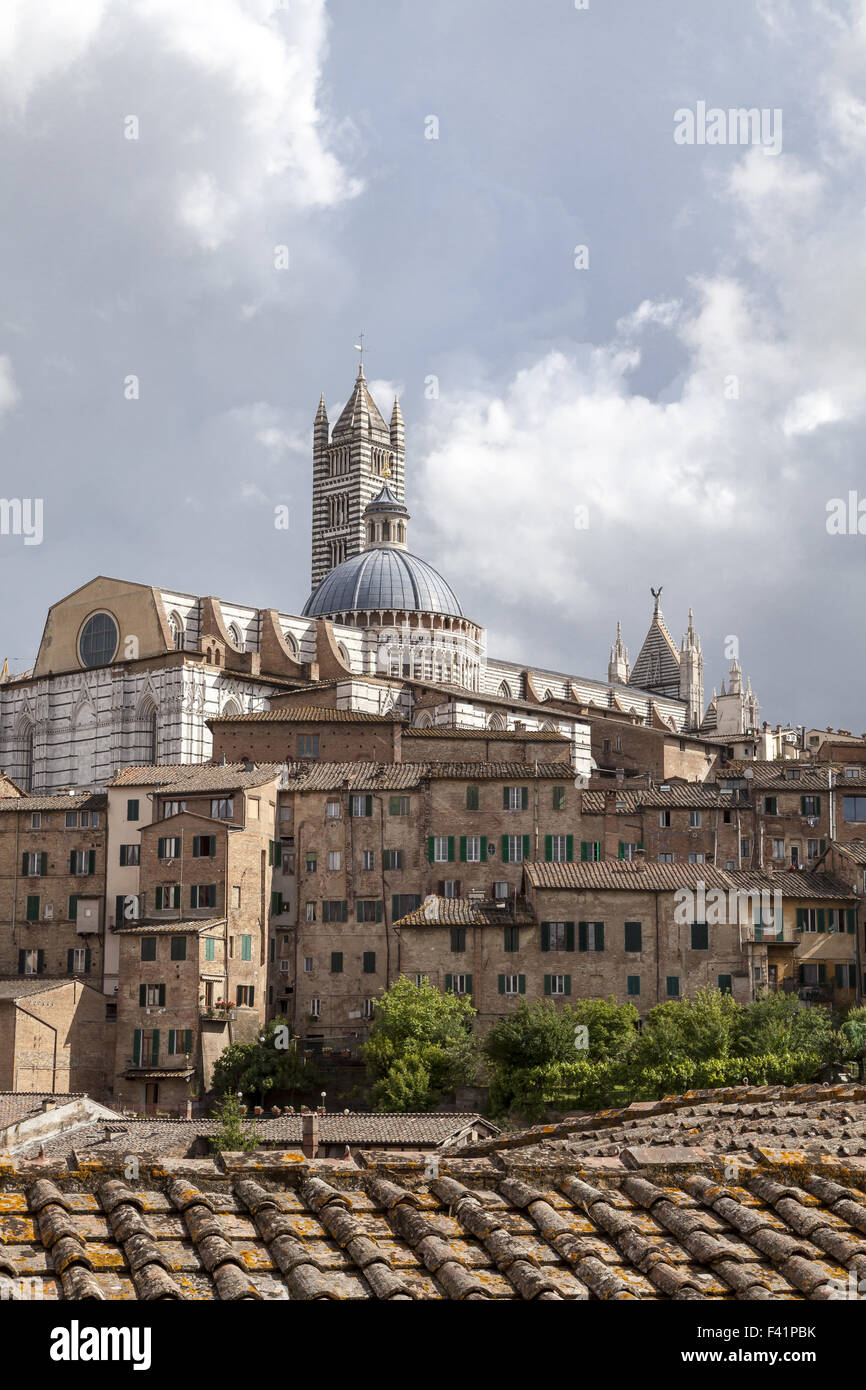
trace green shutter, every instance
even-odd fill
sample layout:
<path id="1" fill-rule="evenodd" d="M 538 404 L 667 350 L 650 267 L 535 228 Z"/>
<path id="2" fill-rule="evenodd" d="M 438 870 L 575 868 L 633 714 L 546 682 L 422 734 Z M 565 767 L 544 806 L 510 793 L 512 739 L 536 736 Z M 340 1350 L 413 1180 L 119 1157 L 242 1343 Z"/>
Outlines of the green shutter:
<path id="1" fill-rule="evenodd" d="M 545 922 L 541 922 L 541 952 L 549 952 L 549 923 Z"/>
<path id="2" fill-rule="evenodd" d="M 824 909 L 817 909 L 817 929 L 818 933 L 825 933 L 826 928 L 825 924 L 826 914 Z"/>
<path id="3" fill-rule="evenodd" d="M 530 837 L 528 834 L 523 836 L 523 858 L 524 862 L 529 861 L 530 857 Z"/>
<path id="4" fill-rule="evenodd" d="M 466 985 L 466 994 L 471 995 L 473 991 L 473 976 L 470 974 L 465 977 Z"/>
<path id="5" fill-rule="evenodd" d="M 518 993 L 525 996 L 526 990 L 526 977 L 522 974 L 518 974 Z"/>
<path id="6" fill-rule="evenodd" d="M 70 895 L 68 913 L 69 919 L 73 921 L 77 920 L 77 909 L 78 895 Z"/>
<path id="7" fill-rule="evenodd" d="M 160 885 L 155 889 L 155 906 L 156 910 L 162 910 L 163 889 Z"/>
<path id="8" fill-rule="evenodd" d="M 521 788 L 521 808 L 524 810 L 528 809 L 528 787 L 525 786 Z"/>
<path id="9" fill-rule="evenodd" d="M 589 858 L 588 851 L 588 842 L 581 841 L 581 862 L 587 862 Z"/>
<path id="10" fill-rule="evenodd" d="M 142 1029 L 135 1029 L 133 1037 L 133 1065 L 137 1067 L 141 1064 Z"/>
<path id="11" fill-rule="evenodd" d="M 22 875 L 27 876 L 28 870 L 28 855 L 26 851 L 22 855 L 22 864 L 21 871 Z"/>
<path id="12" fill-rule="evenodd" d="M 574 835 L 566 835 L 566 862 L 573 862 L 574 852 Z"/>
<path id="13" fill-rule="evenodd" d="M 546 862 L 551 862 L 553 857 L 552 842 L 553 836 L 549 834 L 544 836 L 546 837 L 544 842 L 545 846 L 544 853 Z"/>
<path id="14" fill-rule="evenodd" d="M 159 985 L 159 991 L 158 1002 L 160 1007 L 165 1007 L 166 999 L 166 985 L 163 983 Z"/>
<path id="15" fill-rule="evenodd" d="M 431 836 L 428 836 L 428 862 L 434 862 L 435 848 L 435 837 Z"/>
<path id="16" fill-rule="evenodd" d="M 38 895 L 28 895 L 26 905 L 26 920 L 30 921 L 34 921 L 38 920 L 39 916 L 40 899 Z"/>
<path id="17" fill-rule="evenodd" d="M 566 922 L 566 950 L 570 952 L 574 952 L 575 943 L 574 922 Z"/>
<path id="18" fill-rule="evenodd" d="M 142 1007 L 146 1005 L 146 985 L 142 983 L 139 987 L 139 1006 Z"/>
<path id="19" fill-rule="evenodd" d="M 89 973 L 91 969 L 91 959 L 92 953 L 90 948 L 85 948 L 85 973 Z"/>
<path id="20" fill-rule="evenodd" d="M 459 852 L 460 856 L 460 862 L 466 862 L 467 844 L 467 836 L 460 836 Z"/>
<path id="21" fill-rule="evenodd" d="M 801 908 L 796 908 L 796 929 L 799 933 L 804 931 L 805 913 L 805 909 Z"/>
<path id="22" fill-rule="evenodd" d="M 509 808 L 509 790 L 508 786 L 503 786 L 503 809 L 508 810 Z"/>
<path id="23" fill-rule="evenodd" d="M 564 976 L 565 986 L 565 992 L 566 996 L 571 996 L 571 977 L 569 973 Z"/>
<path id="24" fill-rule="evenodd" d="M 165 859 L 165 838 L 161 836 L 158 840 L 158 859 Z"/>
<path id="25" fill-rule="evenodd" d="M 820 817 L 821 811 L 821 797 L 817 796 L 815 799 L 815 815 Z"/>
<path id="26" fill-rule="evenodd" d="M 595 923 L 595 950 L 598 952 L 604 950 L 604 923 Z"/>
<path id="27" fill-rule="evenodd" d="M 717 981 L 719 990 L 723 993 L 732 994 L 732 976 L 729 974 L 720 974 Z"/>
<path id="28" fill-rule="evenodd" d="M 502 844 L 502 862 L 504 864 L 509 862 L 508 849 L 508 836 L 503 834 L 501 838 Z"/>
<path id="29" fill-rule="evenodd" d="M 818 965 L 818 982 L 820 986 L 826 983 L 826 964 L 819 962 Z"/>
<path id="30" fill-rule="evenodd" d="M 451 992 L 453 985 L 453 975 L 449 973 L 445 973 L 445 988 L 446 992 Z"/>
<path id="31" fill-rule="evenodd" d="M 487 854 L 487 836 L 480 836 L 481 844 L 480 848 L 481 862 L 486 864 Z"/>
<path id="32" fill-rule="evenodd" d="M 856 916 L 856 909 L 846 909 L 847 931 L 850 934 L 854 934 L 855 930 Z"/>
<path id="33" fill-rule="evenodd" d="M 454 836 L 448 836 L 447 841 L 448 862 L 454 862 L 455 845 Z"/>
<path id="34" fill-rule="evenodd" d="M 193 836 L 193 857 L 200 857 L 200 846 L 202 837 L 198 836 Z M 173 1050 L 170 1045 L 169 1051 Z"/>
<path id="35" fill-rule="evenodd" d="M 153 1033 L 152 1058 L 152 1065 L 157 1065 L 159 1060 L 160 1030 L 154 1028 Z"/>
<path id="36" fill-rule="evenodd" d="M 581 952 L 586 952 L 588 948 L 588 931 L 586 922 L 578 922 L 578 950 Z"/>
<path id="37" fill-rule="evenodd" d="M 551 996 L 551 976 L 548 974 L 544 974 L 544 992 L 545 996 Z"/>
<path id="38" fill-rule="evenodd" d="M 74 958 L 74 950 L 70 948 L 67 951 L 67 973 L 71 974 L 73 972 Z"/>
<path id="39" fill-rule="evenodd" d="M 192 1030 L 189 1029 L 185 1030 L 184 1047 L 185 1053 L 190 1054 L 192 1050 Z"/>
<path id="40" fill-rule="evenodd" d="M 72 851 L 70 851 L 69 867 L 69 871 L 72 875 L 75 873 L 76 861 L 76 853 L 73 849 Z"/>
<path id="41" fill-rule="evenodd" d="M 498 991 L 501 996 L 505 994 L 505 974 L 498 974 Z"/>
<path id="42" fill-rule="evenodd" d="M 215 938 L 210 937 L 205 940 L 205 957 L 206 961 L 215 961 Z"/>
<path id="43" fill-rule="evenodd" d="M 175 1030 L 171 1029 L 168 1033 L 168 1055 L 174 1054 L 175 1050 Z"/>
<path id="44" fill-rule="evenodd" d="M 618 844 L 618 858 L 621 860 L 625 858 L 625 843 L 621 841 Z"/>
<path id="45" fill-rule="evenodd" d="M 371 793 L 365 796 L 365 817 L 372 817 L 373 805 L 373 798 Z"/>

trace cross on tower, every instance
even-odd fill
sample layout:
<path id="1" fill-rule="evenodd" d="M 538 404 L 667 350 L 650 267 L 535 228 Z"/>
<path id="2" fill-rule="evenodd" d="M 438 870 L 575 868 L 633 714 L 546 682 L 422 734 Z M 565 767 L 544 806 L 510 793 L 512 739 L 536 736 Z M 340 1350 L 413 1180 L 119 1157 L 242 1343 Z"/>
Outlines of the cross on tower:
<path id="1" fill-rule="evenodd" d="M 355 350 L 359 351 L 360 356 L 359 363 L 359 371 L 363 371 L 363 357 L 365 349 L 365 345 L 364 341 L 365 337 L 365 333 L 362 331 L 359 336 L 359 342 L 355 344 Z"/>

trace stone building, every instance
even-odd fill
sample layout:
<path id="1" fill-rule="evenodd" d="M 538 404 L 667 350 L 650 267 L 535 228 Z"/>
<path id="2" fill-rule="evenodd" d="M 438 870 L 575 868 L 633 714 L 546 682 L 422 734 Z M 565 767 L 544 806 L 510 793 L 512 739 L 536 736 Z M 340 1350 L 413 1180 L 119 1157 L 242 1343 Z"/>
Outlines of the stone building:
<path id="1" fill-rule="evenodd" d="M 114 1024 L 106 1017 L 105 1001 L 101 991 L 78 979 L 40 977 L 0 979 L 0 1092 L 84 1092 L 100 1100 L 107 1092 L 111 1083 L 109 1059 L 113 1050 Z"/>

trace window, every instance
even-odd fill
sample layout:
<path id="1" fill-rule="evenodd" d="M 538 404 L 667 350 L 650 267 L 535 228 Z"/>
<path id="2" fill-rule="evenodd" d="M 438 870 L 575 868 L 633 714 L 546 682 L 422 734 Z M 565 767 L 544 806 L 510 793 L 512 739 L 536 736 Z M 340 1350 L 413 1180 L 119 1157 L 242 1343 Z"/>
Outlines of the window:
<path id="1" fill-rule="evenodd" d="M 127 805 L 126 817 L 127 821 L 139 821 L 139 799 L 128 799 Z"/>
<path id="2" fill-rule="evenodd" d="M 499 993 L 505 995 L 509 995 L 513 996 L 521 994 L 525 994 L 525 976 L 516 974 L 503 974 L 499 976 Z"/>
<path id="3" fill-rule="evenodd" d="M 362 794 L 350 796 L 350 815 L 353 817 L 368 817 L 372 816 L 372 807 L 373 797 L 369 794 Z"/>
<path id="4" fill-rule="evenodd" d="M 583 922 L 578 924 L 578 951 L 600 952 L 604 950 L 604 922 Z"/>
<path id="5" fill-rule="evenodd" d="M 819 843 L 818 839 L 807 839 L 807 858 L 814 859 L 818 857 L 819 851 Z"/>
<path id="6" fill-rule="evenodd" d="M 469 863 L 482 862 L 486 857 L 486 837 L 476 836 L 461 837 L 460 847 L 461 851 L 461 860 Z"/>
<path id="7" fill-rule="evenodd" d="M 216 854 L 216 836 L 211 835 L 193 836 L 193 856 L 198 858 L 207 857 L 213 858 Z"/>
<path id="8" fill-rule="evenodd" d="M 98 827 L 99 821 L 99 813 L 95 811 L 89 811 L 83 810 L 80 814 L 80 819 L 79 824 L 83 827 Z"/>
<path id="9" fill-rule="evenodd" d="M 669 852 L 661 852 L 658 856 L 658 862 L 668 864 L 675 862 L 675 857 L 673 853 Z"/>
<path id="10" fill-rule="evenodd" d="M 321 1007 L 321 1000 L 318 998 L 311 998 L 309 1002 L 309 1013 L 311 1018 L 317 1019 L 321 1017 L 322 1008 Z"/>
<path id="11" fill-rule="evenodd" d="M 234 815 L 234 800 L 232 796 L 228 798 L 215 798 L 211 800 L 211 817 L 221 819 L 232 819 Z"/>
<path id="12" fill-rule="evenodd" d="M 574 924 L 570 922 L 560 921 L 556 922 L 542 922 L 541 927 L 541 950 L 555 952 L 574 951 Z"/>
<path id="13" fill-rule="evenodd" d="M 271 915 L 281 915 L 287 908 L 284 902 L 282 893 L 275 890 L 271 892 Z"/>
<path id="14" fill-rule="evenodd" d="M 500 900 L 509 898 L 509 884 L 505 881 L 496 881 L 494 884 L 494 898 Z"/>
<path id="15" fill-rule="evenodd" d="M 81 631 L 78 646 L 79 654 L 83 667 L 92 668 L 109 664 L 114 657 L 119 639 L 119 630 L 113 618 L 108 613 L 100 612 L 89 616 Z"/>
<path id="16" fill-rule="evenodd" d="M 168 622 L 172 643 L 175 649 L 182 649 L 184 645 L 184 630 L 182 621 L 176 612 L 172 612 L 169 616 Z"/>
<path id="17" fill-rule="evenodd" d="M 151 961 L 155 961 L 157 957 L 157 937 L 141 937 L 140 958 L 142 962 Z"/>
<path id="18" fill-rule="evenodd" d="M 73 921 L 77 920 L 77 909 L 78 895 L 70 895 L 68 902 L 68 918 Z M 120 898 L 121 910 L 123 903 L 123 898 Z M 121 912 L 121 916 L 118 920 L 122 920 L 122 911 Z"/>
<path id="19" fill-rule="evenodd" d="M 843 796 L 843 816 L 846 822 L 857 822 L 866 821 L 866 796 Z"/>
<path id="20" fill-rule="evenodd" d="M 158 859 L 173 860 L 179 858 L 181 853 L 181 842 L 180 837 L 160 837 L 158 841 Z"/>
<path id="21" fill-rule="evenodd" d="M 573 837 L 565 835 L 552 835 L 545 837 L 545 858 L 550 862 L 570 862 L 573 857 Z"/>
<path id="22" fill-rule="evenodd" d="M 708 950 L 708 927 L 706 923 L 701 923 L 695 922 L 691 924 L 691 950 Z"/>
<path id="23" fill-rule="evenodd" d="M 356 902 L 356 921 L 361 922 L 381 922 L 383 914 L 383 904 L 381 900 L 370 900 L 358 899 Z"/>
<path id="24" fill-rule="evenodd" d="M 566 809 L 566 787 L 557 785 L 552 788 L 552 802 L 553 810 L 557 811 Z"/>
<path id="25" fill-rule="evenodd" d="M 216 939 L 212 937 L 208 937 L 205 941 L 205 957 L 206 961 L 213 962 L 216 958 L 215 950 L 216 944 Z"/>
<path id="26" fill-rule="evenodd" d="M 389 797 L 389 814 L 392 816 L 409 816 L 410 812 L 410 797 L 401 795 Z"/>
<path id="27" fill-rule="evenodd" d="M 24 876 L 32 877 L 46 875 L 48 870 L 47 857 L 47 853 L 40 853 L 24 852 L 22 859 L 22 872 Z"/>
<path id="28" fill-rule="evenodd" d="M 689 814 L 690 824 L 690 828 L 700 828 L 702 823 L 702 816 L 700 810 L 691 809 Z"/>
<path id="29" fill-rule="evenodd" d="M 502 858 L 504 863 L 519 863 L 529 858 L 529 835 L 502 835 Z"/>
<path id="30" fill-rule="evenodd" d="M 503 808 L 508 811 L 520 811 L 528 808 L 528 786 L 504 786 L 503 791 Z"/>
<path id="31" fill-rule="evenodd" d="M 347 922 L 348 918 L 347 905 L 347 900 L 324 900 L 322 904 L 322 922 Z"/>
<path id="32" fill-rule="evenodd" d="M 392 919 L 395 923 L 410 913 L 417 910 L 421 904 L 421 894 L 394 894 L 392 898 Z"/>
<path id="33" fill-rule="evenodd" d="M 729 974 L 719 974 L 717 978 L 718 980 L 718 988 L 723 993 L 732 994 L 732 976 Z"/>
<path id="34" fill-rule="evenodd" d="M 365 1019 L 370 1019 L 374 1016 L 375 1010 L 375 1000 L 371 998 L 366 998 L 363 1002 L 362 1012 Z"/>
<path id="35" fill-rule="evenodd" d="M 690 852 L 688 856 L 688 863 L 705 863 L 705 854 L 702 852 Z"/>
<path id="36" fill-rule="evenodd" d="M 341 867 L 341 851 L 337 850 L 328 852 L 328 867 L 329 871 L 340 871 Z"/>
<path id="37" fill-rule="evenodd" d="M 826 929 L 826 914 L 824 909 L 806 908 L 796 908 L 796 930 L 800 932 L 815 933 L 824 933 Z"/>
<path id="38" fill-rule="evenodd" d="M 330 973 L 343 973 L 343 952 L 332 952 L 330 958 Z"/>
<path id="39" fill-rule="evenodd" d="M 635 854 L 638 846 L 635 842 L 619 842 L 618 849 L 618 859 L 630 862 L 635 858 Z"/>
<path id="40" fill-rule="evenodd" d="M 119 862 L 120 866 L 136 866 L 140 865 L 140 844 L 122 844 L 119 848 Z"/>
<path id="41" fill-rule="evenodd" d="M 627 996 L 632 997 L 636 997 L 640 995 L 640 976 L 636 975 L 629 975 L 627 978 Z"/>
<path id="42" fill-rule="evenodd" d="M 725 809 L 727 810 L 723 810 L 722 819 L 724 824 L 731 824 L 732 820 L 732 813 L 730 809 Z"/>
<path id="43" fill-rule="evenodd" d="M 39 919 L 40 897 L 37 895 L 28 895 L 26 901 L 26 921 L 35 921 Z"/>
<path id="44" fill-rule="evenodd" d="M 158 885 L 155 889 L 155 910 L 160 911 L 181 908 L 181 891 L 179 883 L 173 885 Z"/>
<path id="45" fill-rule="evenodd" d="M 439 886 L 440 895 L 445 898 L 450 899 L 454 899 L 460 897 L 460 880 L 444 880 L 440 881 Z"/>
<path id="46" fill-rule="evenodd" d="M 255 990 L 253 985 L 238 985 L 236 988 L 236 1002 L 238 1006 L 247 1007 L 253 1007 Z"/>
<path id="47" fill-rule="evenodd" d="M 544 992 L 546 996 L 567 996 L 571 994 L 571 975 L 556 974 L 556 975 L 544 975 Z"/>
<path id="48" fill-rule="evenodd" d="M 78 825 L 78 812 L 75 811 L 65 813 L 65 824 L 66 828 L 76 828 Z"/>
<path id="49" fill-rule="evenodd" d="M 680 995 L 680 981 L 678 976 L 668 976 L 666 979 L 666 994 L 668 998 L 678 998 Z"/>
<path id="50" fill-rule="evenodd" d="M 519 950 L 519 942 L 520 930 L 518 926 L 509 924 L 504 927 L 504 934 L 503 947 L 504 951 L 515 952 Z"/>
<path id="51" fill-rule="evenodd" d="M 44 971 L 44 952 L 40 950 L 28 950 L 20 949 L 18 955 L 18 975 L 33 975 Z"/>
<path id="52" fill-rule="evenodd" d="M 216 908 L 216 884 L 210 884 L 191 885 L 190 894 L 190 909 Z"/>
<path id="53" fill-rule="evenodd" d="M 364 951 L 362 959 L 362 965 L 363 973 L 370 974 L 376 972 L 376 955 L 375 951 Z"/>
<path id="54" fill-rule="evenodd" d="M 297 739 L 297 755 L 299 759 L 311 759 L 319 757 L 319 735 L 310 735 L 300 734 Z"/>
<path id="55" fill-rule="evenodd" d="M 454 844 L 453 837 L 429 836 L 430 843 L 428 851 L 428 858 L 433 862 L 451 862 L 454 857 Z"/>
<path id="56" fill-rule="evenodd" d="M 162 818 L 168 818 L 186 811 L 186 804 L 185 800 L 171 800 L 163 802 L 162 811 Z"/>
<path id="57" fill-rule="evenodd" d="M 67 952 L 67 973 L 74 974 L 89 973 L 89 960 L 90 952 L 84 948 L 70 948 Z"/>
<path id="58" fill-rule="evenodd" d="M 664 809 L 659 811 L 659 826 L 663 828 L 669 828 L 671 825 L 671 811 L 668 809 Z"/>
<path id="59" fill-rule="evenodd" d="M 249 797 L 247 800 L 247 811 L 248 819 L 253 820 L 259 820 L 260 816 L 260 797 Z"/>
<path id="60" fill-rule="evenodd" d="M 469 785 L 466 789 L 466 810 L 479 810 L 479 787 L 476 785 Z"/>
<path id="61" fill-rule="evenodd" d="M 373 871 L 375 867 L 375 858 L 374 851 L 370 850 L 362 850 L 362 869 L 365 871 Z"/>
<path id="62" fill-rule="evenodd" d="M 772 858 L 781 860 L 785 858 L 785 842 L 784 838 L 773 838 L 772 843 Z"/>
<path id="63" fill-rule="evenodd" d="M 861 774 L 860 768 L 848 767 L 844 769 L 844 777 L 850 779 L 859 779 Z"/>
<path id="64" fill-rule="evenodd" d="M 170 1029 L 168 1035 L 168 1053 L 173 1056 L 190 1054 L 192 1050 L 192 1030 Z"/>
<path id="65" fill-rule="evenodd" d="M 388 870 L 402 870 L 403 866 L 403 850 L 383 850 L 383 869 Z"/>
<path id="66" fill-rule="evenodd" d="M 316 905 L 315 901 L 307 901 L 305 905 L 305 920 L 308 922 L 316 922 Z"/>
<path id="67" fill-rule="evenodd" d="M 472 976 L 465 974 L 445 974 L 445 991 L 460 995 L 469 995 L 472 991 Z"/>
<path id="68" fill-rule="evenodd" d="M 450 930 L 450 949 L 452 953 L 461 953 L 466 951 L 466 928 L 463 926 L 452 926 Z"/>
<path id="69" fill-rule="evenodd" d="M 41 827 L 41 812 L 33 812 L 31 815 L 31 828 L 36 829 Z"/>
<path id="70" fill-rule="evenodd" d="M 642 949 L 642 922 L 626 922 L 624 926 L 624 950 L 627 952 L 640 952 Z"/>
<path id="71" fill-rule="evenodd" d="M 602 858 L 602 851 L 601 842 L 597 841 L 591 842 L 581 842 L 581 862 L 599 862 Z"/>
<path id="72" fill-rule="evenodd" d="M 171 936 L 170 959 L 174 961 L 185 961 L 187 958 L 187 937 L 183 935 Z"/>
<path id="73" fill-rule="evenodd" d="M 777 815 L 777 798 L 774 796 L 766 796 L 764 799 L 764 809 L 766 814 L 771 815 Z"/>
<path id="74" fill-rule="evenodd" d="M 166 999 L 166 985 L 162 984 L 141 984 L 139 988 L 139 1002 L 141 1006 L 150 1007 L 164 1006 Z"/>
<path id="75" fill-rule="evenodd" d="M 326 801 L 326 819 L 339 819 L 341 816 L 341 804 L 339 800 L 331 800 Z"/>
<path id="76" fill-rule="evenodd" d="M 303 962 L 303 973 L 312 973 L 313 969 L 313 958 L 309 957 L 304 957 Z"/>
<path id="77" fill-rule="evenodd" d="M 747 836 L 740 839 L 740 854 L 742 858 L 748 858 L 750 854 L 750 840 Z"/>
<path id="78" fill-rule="evenodd" d="M 70 874 L 78 876 L 87 876 L 95 873 L 95 850 L 74 851 L 70 852 L 69 870 Z"/>
<path id="79" fill-rule="evenodd" d="M 821 797 L 812 795 L 805 795 L 801 797 L 801 815 L 805 817 L 816 817 L 820 815 L 821 807 Z"/>

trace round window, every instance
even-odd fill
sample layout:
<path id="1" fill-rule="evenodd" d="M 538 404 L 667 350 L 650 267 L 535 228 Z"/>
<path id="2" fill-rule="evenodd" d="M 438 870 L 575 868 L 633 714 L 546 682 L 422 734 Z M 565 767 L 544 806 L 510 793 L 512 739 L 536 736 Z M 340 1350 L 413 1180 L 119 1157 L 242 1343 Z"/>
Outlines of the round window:
<path id="1" fill-rule="evenodd" d="M 89 617 L 82 628 L 79 640 L 79 654 L 83 665 L 90 668 L 109 664 L 113 658 L 117 649 L 119 637 L 118 627 L 113 618 L 107 613 L 96 613 Z"/>

